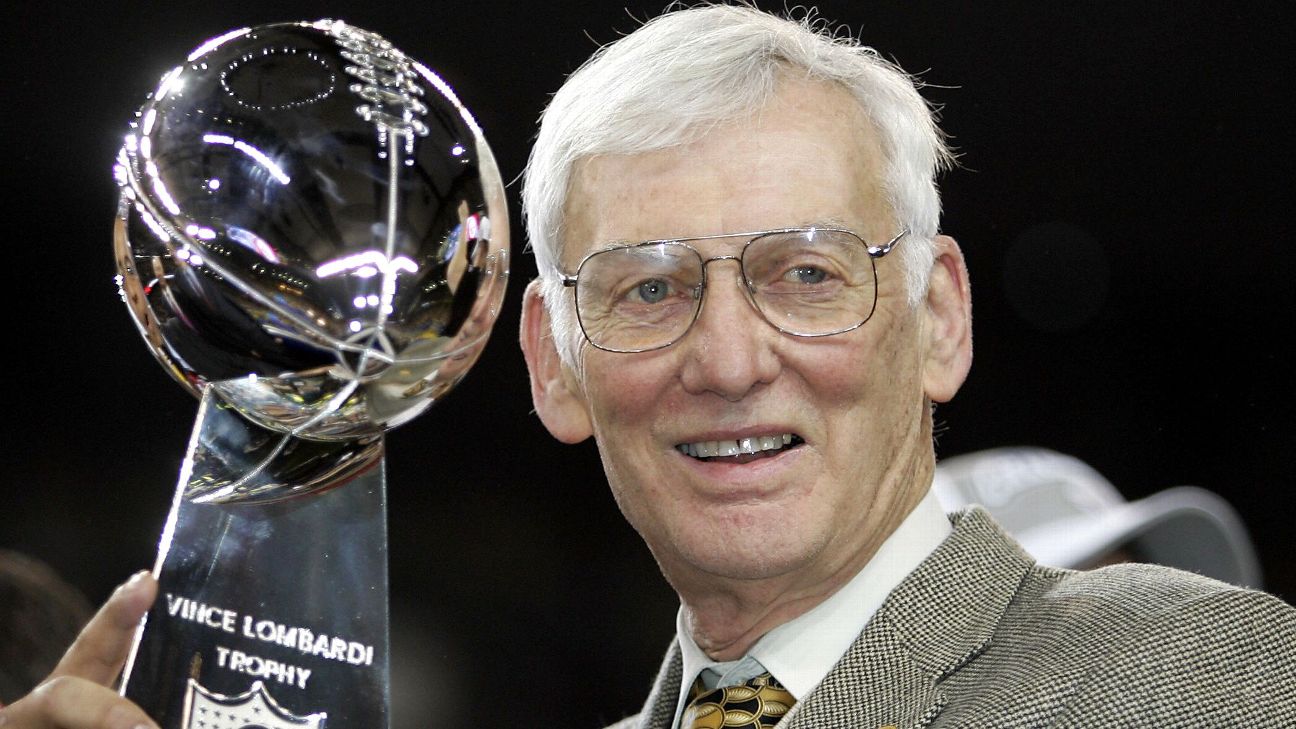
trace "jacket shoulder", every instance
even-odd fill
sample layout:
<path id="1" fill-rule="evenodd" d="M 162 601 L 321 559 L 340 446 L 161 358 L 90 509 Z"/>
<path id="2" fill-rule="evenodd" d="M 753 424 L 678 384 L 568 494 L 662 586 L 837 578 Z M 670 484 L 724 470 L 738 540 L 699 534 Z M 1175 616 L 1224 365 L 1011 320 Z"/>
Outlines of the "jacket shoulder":
<path id="1" fill-rule="evenodd" d="M 1071 614 L 1071 626 L 1087 635 L 1088 664 L 1075 678 L 1074 691 L 1058 717 L 1057 726 L 1092 726 L 1105 723 L 1168 726 L 1204 725 L 1291 726 L 1296 720 L 1296 701 L 1290 688 L 1296 684 L 1296 609 L 1270 594 L 1232 586 L 1193 574 L 1151 565 L 1117 565 L 1089 572 L 1054 572 L 1052 585 L 1040 593 L 1040 601 L 1062 607 L 1061 614 Z"/>
<path id="2" fill-rule="evenodd" d="M 1212 726 L 1296 726 L 1296 701 L 1289 687 L 1296 684 L 1296 609 L 1266 593 L 1238 588 L 1193 574 L 1153 565 L 1123 564 L 1081 572 L 1032 565 L 1026 572 L 982 653 L 941 682 L 950 700 L 942 718 L 951 726 L 971 725 L 993 716 L 1003 725 L 1084 727 L 1107 725 L 1134 726 L 1201 726 L 1205 716 Z M 1267 724 L 1256 716 L 1279 716 L 1283 719 Z"/>
<path id="3" fill-rule="evenodd" d="M 1289 727 L 1296 723 L 1296 635 L 1296 610 L 1272 595 L 1234 588 L 1210 592 L 1157 610 L 1125 634 L 1126 640 L 1086 674 L 1080 690 L 1067 706 L 1059 726 L 1093 726 L 1096 722 L 1126 724 L 1151 722 L 1160 726 L 1208 725 L 1215 726 Z"/>

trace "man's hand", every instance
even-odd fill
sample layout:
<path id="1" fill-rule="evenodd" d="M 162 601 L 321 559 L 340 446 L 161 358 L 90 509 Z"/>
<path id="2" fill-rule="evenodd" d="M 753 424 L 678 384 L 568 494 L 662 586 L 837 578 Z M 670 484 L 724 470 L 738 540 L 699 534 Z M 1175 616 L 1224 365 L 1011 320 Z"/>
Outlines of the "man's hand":
<path id="1" fill-rule="evenodd" d="M 4 729 L 157 729 L 157 725 L 139 707 L 119 695 L 111 687 L 121 670 L 129 651 L 136 627 L 156 597 L 158 583 L 146 572 L 141 572 L 119 587 L 86 626 L 48 678 L 26 696 L 0 711 L 0 726 Z"/>

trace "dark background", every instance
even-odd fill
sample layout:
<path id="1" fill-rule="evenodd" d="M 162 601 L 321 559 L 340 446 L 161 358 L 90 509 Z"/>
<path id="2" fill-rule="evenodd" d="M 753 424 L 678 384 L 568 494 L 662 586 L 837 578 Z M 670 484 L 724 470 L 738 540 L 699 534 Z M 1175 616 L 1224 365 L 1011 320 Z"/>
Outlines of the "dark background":
<path id="1" fill-rule="evenodd" d="M 821 2 L 821 11 L 926 80 L 963 165 L 943 179 L 944 230 L 959 238 L 967 254 L 976 305 L 976 365 L 958 400 L 938 411 L 938 452 L 950 455 L 1006 444 L 1040 445 L 1079 456 L 1134 498 L 1177 484 L 1201 485 L 1229 498 L 1251 528 L 1272 591 L 1296 599 L 1296 566 L 1289 539 L 1296 435 L 1290 413 L 1294 311 L 1289 138 L 1290 34 L 1282 3 L 1214 2 L 948 3 L 942 2 Z M 68 3 L 33 3 L 10 13 L 3 32 L 3 165 L 6 339 L 0 546 L 37 555 L 98 602 L 131 571 L 150 565 L 196 406 L 163 372 L 140 341 L 111 283 L 110 227 L 116 196 L 109 169 L 129 117 L 160 76 L 204 39 L 242 25 L 333 16 L 375 30 L 440 72 L 480 120 L 508 181 L 519 175 L 546 96 L 597 46 L 631 30 L 663 2 L 438 2 L 113 2 L 89 12 Z M 510 185 L 515 255 L 508 303 L 485 355 L 465 382 L 427 415 L 389 435 L 393 608 L 402 631 L 396 639 L 398 727 L 593 726 L 637 709 L 672 631 L 676 600 L 608 495 L 592 444 L 566 448 L 551 440 L 530 411 L 525 371 L 515 340 L 520 289 L 534 274 Z"/>

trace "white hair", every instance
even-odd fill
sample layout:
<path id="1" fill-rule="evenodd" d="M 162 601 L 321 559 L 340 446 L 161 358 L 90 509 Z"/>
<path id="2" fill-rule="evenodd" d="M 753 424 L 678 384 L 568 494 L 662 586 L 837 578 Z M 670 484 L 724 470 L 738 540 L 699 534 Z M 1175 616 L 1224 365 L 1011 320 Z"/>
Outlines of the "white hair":
<path id="1" fill-rule="evenodd" d="M 777 92 L 778 80 L 790 71 L 812 79 L 839 83 L 852 93 L 879 136 L 885 163 L 883 187 L 899 224 L 911 232 L 898 249 L 905 271 L 908 300 L 915 306 L 925 295 L 941 208 L 934 177 L 952 161 L 930 107 L 906 73 L 854 39 L 817 27 L 810 12 L 800 21 L 781 18 L 748 6 L 710 5 L 672 11 L 651 20 L 632 33 L 600 49 L 565 81 L 542 115 L 540 129 L 525 172 L 522 194 L 523 210 L 558 351 L 564 362 L 578 369 L 581 335 L 574 311 L 574 297 L 567 295 L 560 281 L 565 209 L 574 165 L 593 155 L 632 155 L 665 149 L 698 140 L 718 124 L 746 117 L 765 106 Z"/>

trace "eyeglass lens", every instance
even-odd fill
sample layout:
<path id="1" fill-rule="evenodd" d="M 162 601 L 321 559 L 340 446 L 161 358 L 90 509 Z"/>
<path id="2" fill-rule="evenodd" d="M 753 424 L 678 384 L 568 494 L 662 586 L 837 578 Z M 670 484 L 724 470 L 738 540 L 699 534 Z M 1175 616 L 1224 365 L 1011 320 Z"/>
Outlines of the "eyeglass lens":
<path id="1" fill-rule="evenodd" d="M 859 327 L 872 313 L 876 299 L 875 266 L 864 242 L 849 231 L 819 230 L 768 233 L 750 240 L 741 256 L 744 282 L 754 304 L 770 323 L 784 332 L 804 336 L 824 336 Z M 643 351 L 667 346 L 687 333 L 701 306 L 705 263 L 694 248 L 679 242 L 659 242 L 600 251 L 586 259 L 578 272 L 577 313 L 586 335 L 597 347 L 616 351 Z"/>

